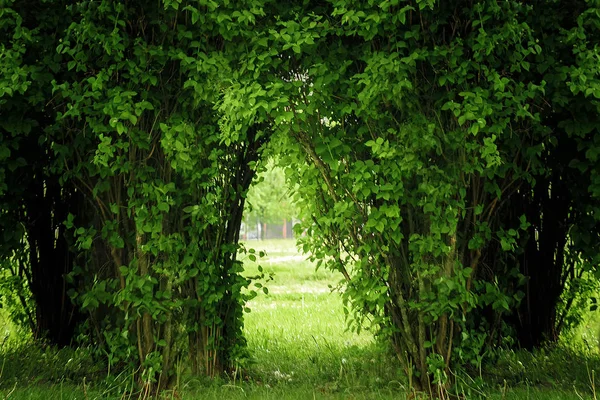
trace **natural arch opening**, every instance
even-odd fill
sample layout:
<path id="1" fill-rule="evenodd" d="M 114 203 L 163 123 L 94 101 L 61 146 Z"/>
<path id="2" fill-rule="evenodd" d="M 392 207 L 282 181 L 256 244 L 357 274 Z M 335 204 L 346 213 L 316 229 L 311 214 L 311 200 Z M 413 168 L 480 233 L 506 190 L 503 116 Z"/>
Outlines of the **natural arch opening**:
<path id="1" fill-rule="evenodd" d="M 338 272 L 321 268 L 298 248 L 297 240 L 304 234 L 291 226 L 299 221 L 300 213 L 294 201 L 294 191 L 285 178 L 285 172 L 276 156 L 267 160 L 248 192 L 240 237 L 242 246 L 246 251 L 238 256 L 244 265 L 244 276 L 253 278 L 264 275 L 249 288 L 257 295 L 248 302 L 244 319 L 244 333 L 252 359 L 247 369 L 250 378 L 271 385 L 278 383 L 299 383 L 316 386 L 325 392 L 345 387 L 352 387 L 394 380 L 389 354 L 377 341 L 370 330 L 348 331 L 344 303 L 337 289 L 343 276 Z"/>

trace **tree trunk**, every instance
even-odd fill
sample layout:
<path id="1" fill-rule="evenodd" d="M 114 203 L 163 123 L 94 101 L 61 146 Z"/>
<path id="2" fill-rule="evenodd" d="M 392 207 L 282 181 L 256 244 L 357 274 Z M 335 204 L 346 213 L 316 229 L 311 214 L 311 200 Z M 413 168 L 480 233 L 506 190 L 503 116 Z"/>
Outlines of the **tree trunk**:
<path id="1" fill-rule="evenodd" d="M 565 182 L 556 176 L 547 180 L 539 179 L 530 202 L 521 198 L 521 204 L 525 204 L 525 212 L 531 225 L 528 231 L 529 236 L 524 252 L 520 257 L 520 265 L 521 271 L 528 279 L 525 290 L 525 296 L 517 312 L 516 327 L 517 338 L 522 348 L 530 350 L 541 345 L 545 342 L 556 342 L 559 332 L 556 331 L 557 313 L 557 306 L 564 288 L 564 284 L 561 280 L 562 276 L 570 206 L 569 190 Z"/>
<path id="2" fill-rule="evenodd" d="M 69 287 L 66 277 L 74 269 L 75 255 L 71 250 L 63 223 L 69 212 L 78 207 L 79 195 L 68 188 L 61 188 L 56 180 L 48 179 L 33 180 L 29 190 L 29 197 L 25 199 L 25 211 L 27 238 L 29 249 L 29 259 L 31 270 L 29 285 L 35 301 L 36 309 L 36 324 L 34 336 L 46 340 L 51 344 L 63 347 L 71 344 L 78 324 L 83 318 L 67 294 Z"/>

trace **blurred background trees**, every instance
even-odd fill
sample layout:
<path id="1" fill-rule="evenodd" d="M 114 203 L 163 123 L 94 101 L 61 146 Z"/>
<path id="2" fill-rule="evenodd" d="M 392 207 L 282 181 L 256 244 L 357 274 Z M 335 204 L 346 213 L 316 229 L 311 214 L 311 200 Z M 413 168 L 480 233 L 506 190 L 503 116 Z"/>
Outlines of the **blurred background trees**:
<path id="1" fill-rule="evenodd" d="M 293 226 L 298 214 L 290 189 L 286 180 L 284 170 L 276 161 L 269 159 L 263 170 L 256 175 L 255 182 L 248 192 L 245 206 L 242 233 L 243 239 L 289 238 L 293 237 Z"/>

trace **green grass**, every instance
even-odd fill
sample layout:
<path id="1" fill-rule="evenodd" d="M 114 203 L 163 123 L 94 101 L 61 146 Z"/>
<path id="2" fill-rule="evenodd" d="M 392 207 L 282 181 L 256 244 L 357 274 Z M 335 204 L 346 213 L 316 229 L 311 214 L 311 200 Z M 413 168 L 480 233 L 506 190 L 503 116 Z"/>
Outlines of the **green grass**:
<path id="1" fill-rule="evenodd" d="M 278 398 L 286 394 L 277 394 L 277 389 L 283 387 L 293 397 L 296 390 L 304 396 L 311 393 L 318 397 L 335 396 L 352 393 L 360 398 L 388 398 L 385 396 L 397 396 L 401 376 L 385 350 L 375 342 L 372 334 L 367 331 L 357 334 L 346 330 L 342 302 L 338 293 L 332 293 L 330 287 L 338 283 L 339 277 L 331 271 L 323 270 L 315 271 L 315 266 L 298 253 L 292 240 L 271 240 L 247 243 L 247 247 L 266 251 L 267 256 L 254 262 L 245 259 L 246 275 L 258 274 L 258 265 L 262 266 L 265 274 L 273 274 L 273 280 L 265 283 L 269 290 L 268 295 L 261 292 L 247 305 L 252 311 L 245 317 L 245 331 L 249 347 L 253 355 L 253 362 L 247 370 L 248 377 L 259 386 L 268 388 L 259 393 L 260 398 L 275 390 L 274 395 Z"/>
<path id="2" fill-rule="evenodd" d="M 162 394 L 164 399 L 386 399 L 411 399 L 410 391 L 396 361 L 367 331 L 356 334 L 345 330 L 343 307 L 339 296 L 329 289 L 339 281 L 337 274 L 324 270 L 315 271 L 314 265 L 297 253 L 292 240 L 270 240 L 246 243 L 246 247 L 266 251 L 268 255 L 253 262 L 245 255 L 240 255 L 245 263 L 245 275 L 258 275 L 258 265 L 262 266 L 265 273 L 273 275 L 273 280 L 264 283 L 269 289 L 268 294 L 261 292 L 247 305 L 252 311 L 245 316 L 245 332 L 251 357 L 240 372 L 229 379 L 205 380 L 181 376 L 176 389 Z M 591 316 L 584 326 L 572 334 L 570 340 L 553 349 L 533 353 L 508 351 L 501 353 L 495 361 L 485 366 L 483 377 L 473 379 L 463 377 L 465 398 L 556 400 L 593 399 L 600 363 L 598 356 L 597 335 L 600 319 Z M 104 366 L 93 362 L 87 349 L 67 350 L 43 349 L 14 337 L 14 327 L 6 325 L 12 339 L 0 343 L 0 399 L 133 399 L 144 397 L 127 391 L 132 387 L 128 377 L 106 378 Z"/>

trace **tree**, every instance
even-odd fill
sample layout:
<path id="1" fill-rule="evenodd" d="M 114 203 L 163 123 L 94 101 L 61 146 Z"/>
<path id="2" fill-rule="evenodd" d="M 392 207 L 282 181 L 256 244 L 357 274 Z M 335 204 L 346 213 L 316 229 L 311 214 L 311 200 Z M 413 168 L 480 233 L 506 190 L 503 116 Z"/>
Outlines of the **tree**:
<path id="1" fill-rule="evenodd" d="M 47 103 L 52 97 L 52 80 L 64 77 L 67 72 L 60 69 L 61 57 L 52 51 L 57 37 L 63 34 L 70 21 L 64 1 L 53 4 L 27 1 L 8 1 L 0 7 L 0 134 L 0 216 L 3 241 L 0 246 L 2 278 L 5 284 L 18 289 L 16 296 L 22 309 L 18 310 L 13 307 L 21 322 L 28 325 L 35 337 L 63 347 L 72 343 L 77 325 L 81 320 L 81 315 L 70 301 L 67 293 L 69 285 L 65 278 L 74 269 L 77 255 L 72 248 L 72 236 L 65 231 L 64 221 L 69 212 L 77 213 L 84 200 L 71 184 L 61 184 L 60 175 L 54 168 L 55 159 L 50 148 L 55 122 L 56 110 Z"/>
<path id="2" fill-rule="evenodd" d="M 302 82 L 290 102 L 291 122 L 281 130 L 289 135 L 286 163 L 295 171 L 288 174 L 298 184 L 307 235 L 303 245 L 322 263 L 342 273 L 346 280 L 344 297 L 355 313 L 349 322 L 360 328 L 367 314 L 383 336 L 389 338 L 406 372 L 422 390 L 434 393 L 451 382 L 452 372 L 462 365 L 480 365 L 483 352 L 511 331 L 527 349 L 556 338 L 557 308 L 566 283 L 576 278 L 576 268 L 593 269 L 593 248 L 598 241 L 594 199 L 589 201 L 588 187 L 593 190 L 595 171 L 585 162 L 577 189 L 569 183 L 581 159 L 597 162 L 579 138 L 594 129 L 598 112 L 594 89 L 597 78 L 597 17 L 593 3 L 578 2 L 569 13 L 556 11 L 567 4 L 559 1 L 530 3 L 485 1 L 445 3 L 431 1 L 370 3 L 338 0 L 320 15 L 333 15 L 334 19 L 318 19 L 317 51 L 311 46 L 302 47 L 302 57 L 297 58 L 296 77 Z M 577 233 L 583 227 L 592 229 L 584 244 Z M 584 129 L 572 128 L 579 121 L 591 121 Z"/>
<path id="3" fill-rule="evenodd" d="M 291 220 L 298 214 L 286 183 L 284 169 L 278 166 L 275 161 L 269 160 L 263 170 L 257 174 L 256 181 L 249 191 L 246 200 L 246 207 L 244 213 L 244 221 L 247 226 L 255 226 L 258 224 L 280 224 L 282 221 Z M 263 235 L 265 231 L 261 231 Z"/>
<path id="4" fill-rule="evenodd" d="M 83 2 L 64 4 L 46 3 L 51 13 L 41 14 L 35 32 L 45 39 L 38 55 L 47 56 L 41 64 L 35 57 L 32 66 L 22 67 L 20 54 L 27 51 L 23 40 L 38 44 L 8 17 L 30 15 L 26 3 L 3 9 L 3 27 L 16 41 L 7 43 L 18 48 L 13 52 L 6 50 L 2 78 L 11 82 L 2 95 L 24 94 L 37 77 L 26 68 L 39 72 L 49 65 L 54 74 L 39 81 L 47 85 L 35 94 L 35 103 L 52 110 L 31 118 L 36 124 L 43 121 L 43 131 L 34 131 L 30 138 L 38 143 L 45 164 L 40 169 L 29 163 L 24 169 L 38 188 L 42 188 L 52 221 L 44 225 L 44 234 L 55 232 L 69 244 L 61 247 L 76 255 L 68 270 L 46 269 L 64 295 L 68 282 L 70 297 L 87 318 L 80 327 L 81 338 L 97 343 L 112 365 L 129 365 L 143 381 L 156 389 L 168 384 L 174 373 L 173 360 L 186 354 L 193 373 L 214 376 L 245 360 L 242 306 L 247 297 L 241 291 L 250 281 L 240 275 L 242 268 L 235 256 L 246 192 L 255 174 L 254 167 L 270 134 L 271 112 L 287 105 L 284 93 L 289 86 L 282 71 L 289 68 L 289 60 L 278 58 L 278 49 L 268 46 L 277 18 L 288 14 L 286 7 L 270 7 L 267 15 L 260 0 L 226 5 L 165 0 L 158 2 Z M 18 213 L 19 207 L 8 202 L 2 206 L 8 217 L 20 222 L 35 215 L 31 209 Z M 11 168 L 6 151 L 18 145 L 2 143 L 2 172 Z M 26 192 L 22 181 L 7 181 L 13 192 Z M 20 126 L 7 126 L 5 131 L 14 136 L 20 134 Z M 52 250 L 34 253 L 50 263 Z M 20 271 L 34 270 L 34 259 Z M 23 246 L 23 239 L 18 239 L 11 249 Z M 2 111 L 18 109 L 11 102 Z M 59 209 L 61 202 L 77 205 Z M 51 174 L 43 178 L 38 171 Z M 38 205 L 43 198 L 35 194 Z"/>
<path id="5" fill-rule="evenodd" d="M 73 182 L 92 204 L 96 218 L 88 226 L 76 214 L 67 220 L 67 226 L 75 230 L 79 247 L 88 257 L 81 276 L 86 280 L 71 295 L 90 316 L 91 333 L 106 349 L 112 363 L 125 361 L 142 368 L 142 379 L 159 387 L 170 382 L 175 358 L 186 352 L 193 373 L 214 376 L 231 367 L 236 359 L 243 356 L 244 341 L 241 335 L 243 296 L 240 290 L 249 283 L 242 275 L 236 252 L 245 194 L 255 173 L 250 166 L 257 160 L 266 137 L 255 108 L 246 110 L 234 119 L 228 111 L 255 94 L 243 72 L 233 82 L 230 77 L 243 71 L 249 61 L 245 52 L 250 32 L 245 25 L 264 12 L 259 8 L 244 9 L 242 21 L 219 25 L 216 21 L 233 20 L 232 14 L 241 12 L 236 8 L 219 8 L 213 3 L 198 9 L 192 4 L 168 1 L 131 3 L 83 2 L 70 7 L 74 20 L 56 51 L 69 57 L 67 69 L 77 71 L 77 78 L 55 83 L 56 102 L 62 105 L 59 120 L 63 130 L 54 141 L 65 181 Z"/>

